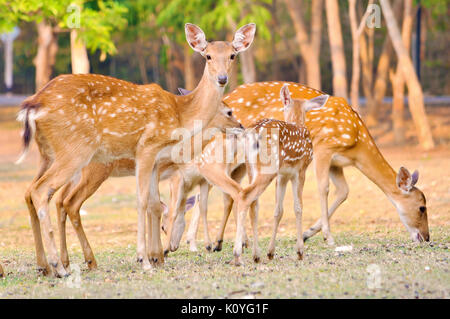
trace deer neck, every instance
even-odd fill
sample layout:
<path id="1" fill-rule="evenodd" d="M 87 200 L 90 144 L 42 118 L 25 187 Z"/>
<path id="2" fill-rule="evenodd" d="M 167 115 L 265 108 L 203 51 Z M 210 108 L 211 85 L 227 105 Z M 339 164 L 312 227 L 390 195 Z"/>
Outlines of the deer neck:
<path id="1" fill-rule="evenodd" d="M 376 155 L 373 151 L 364 152 L 368 154 L 363 161 L 358 161 L 357 165 L 369 179 L 370 179 L 383 191 L 393 204 L 397 207 L 397 201 L 401 199 L 402 194 L 397 186 L 396 181 L 396 173 L 394 170 L 377 149 Z M 363 146 L 367 148 L 367 145 Z M 377 146 L 370 146 L 373 147 Z"/>
<path id="2" fill-rule="evenodd" d="M 194 134 L 199 133 L 194 127 L 195 121 L 201 121 L 202 127 L 206 128 L 211 120 L 217 113 L 223 97 L 224 88 L 218 87 L 208 75 L 208 65 L 206 65 L 203 75 L 197 87 L 192 92 L 192 93 L 185 96 L 178 96 L 179 102 L 178 104 L 180 120 L 182 127 L 189 129 Z"/>
<path id="3" fill-rule="evenodd" d="M 286 122 L 292 123 L 293 124 L 297 126 L 305 126 L 305 113 L 304 109 L 300 106 L 298 108 L 301 108 L 297 110 L 297 106 L 295 105 L 291 107 L 296 107 L 296 109 L 290 113 L 289 114 L 289 115 L 285 117 Z"/>

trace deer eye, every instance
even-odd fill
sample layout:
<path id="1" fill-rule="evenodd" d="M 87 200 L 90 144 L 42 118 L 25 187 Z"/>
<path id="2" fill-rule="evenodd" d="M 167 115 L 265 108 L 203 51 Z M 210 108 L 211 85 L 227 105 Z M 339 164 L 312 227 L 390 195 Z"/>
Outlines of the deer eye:
<path id="1" fill-rule="evenodd" d="M 227 116 L 231 117 L 232 115 L 232 111 L 231 110 L 227 112 Z"/>
<path id="2" fill-rule="evenodd" d="M 211 60 L 211 56 L 210 55 L 206 55 L 207 60 Z"/>
<path id="3" fill-rule="evenodd" d="M 425 213 L 426 211 L 426 207 L 424 206 L 420 206 L 419 210 L 420 210 L 421 213 Z"/>
<path id="4" fill-rule="evenodd" d="M 235 56 L 235 54 L 232 54 L 230 57 L 231 60 L 234 60 Z"/>

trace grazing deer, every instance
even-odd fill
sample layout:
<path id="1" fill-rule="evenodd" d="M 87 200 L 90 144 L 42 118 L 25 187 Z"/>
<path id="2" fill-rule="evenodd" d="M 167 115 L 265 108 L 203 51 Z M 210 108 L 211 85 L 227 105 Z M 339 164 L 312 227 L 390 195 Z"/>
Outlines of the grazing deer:
<path id="1" fill-rule="evenodd" d="M 237 54 L 247 49 L 252 43 L 256 29 L 255 24 L 245 25 L 237 31 L 232 42 L 207 42 L 203 30 L 192 24 L 185 24 L 186 38 L 190 46 L 207 60 L 202 78 L 193 93 L 185 96 L 177 96 L 161 89 L 158 85 L 140 85 L 101 75 L 62 75 L 52 80 L 38 92 L 23 103 L 20 117 L 24 122 L 24 156 L 34 133 L 41 156 L 41 165 L 38 173 L 25 195 L 30 215 L 35 241 L 38 267 L 45 273 L 53 272 L 58 277 L 67 275 L 57 252 L 48 209 L 50 200 L 55 192 L 74 177 L 90 162 L 107 163 L 124 158 L 134 158 L 136 165 L 138 216 L 137 256 L 145 268 L 151 268 L 150 261 L 155 264 L 164 263 L 164 258 L 160 234 L 161 210 L 156 163 L 170 156 L 172 148 L 181 141 L 172 137 L 174 131 L 183 126 L 191 136 L 199 132 L 195 127 L 196 120 L 208 124 L 218 111 L 230 70 Z M 48 254 L 48 263 L 44 249 L 44 243 Z M 146 226 L 148 235 L 146 244 Z"/>
<path id="2" fill-rule="evenodd" d="M 283 213 L 283 202 L 287 183 L 291 181 L 293 190 L 294 202 L 294 211 L 296 216 L 297 236 L 297 253 L 300 260 L 303 254 L 302 217 L 302 195 L 306 169 L 312 160 L 313 153 L 312 142 L 308 130 L 304 125 L 306 112 L 323 107 L 329 97 L 328 95 L 323 95 L 307 100 L 295 100 L 291 99 L 288 86 L 284 85 L 281 89 L 280 94 L 284 107 L 284 121 L 272 119 L 263 119 L 250 126 L 246 132 L 246 164 L 250 184 L 239 195 L 239 201 L 237 205 L 238 218 L 235 244 L 234 248 L 235 264 L 241 265 L 242 241 L 245 232 L 244 227 L 246 212 L 250 207 L 250 215 L 253 232 L 253 258 L 255 262 L 259 262 L 260 258 L 257 227 L 258 206 L 257 200 L 274 178 L 276 178 L 276 209 L 274 215 L 273 233 L 269 246 L 268 256 L 271 260 L 274 254 L 276 233 Z M 266 154 L 273 155 L 272 167 L 268 170 L 261 153 L 262 144 L 261 139 L 266 142 L 267 148 Z M 266 130 L 267 139 L 262 133 Z"/>
<path id="3" fill-rule="evenodd" d="M 97 267 L 96 261 L 90 245 L 88 241 L 81 223 L 80 210 L 81 206 L 88 198 L 92 196 L 104 181 L 111 176 L 118 177 L 135 175 L 135 161 L 131 158 L 126 158 L 107 163 L 102 163 L 92 162 L 81 170 L 80 177 L 71 181 L 62 187 L 55 199 L 56 204 L 60 237 L 60 246 L 61 258 L 63 265 L 66 269 L 69 265 L 69 259 L 66 240 L 66 220 L 68 215 L 73 225 L 83 250 L 84 256 L 89 269 L 93 269 Z M 181 168 L 175 164 L 169 162 L 158 168 L 161 181 L 170 177 L 171 193 L 171 204 L 169 209 L 162 203 L 164 210 L 163 218 L 175 209 L 181 209 L 182 201 L 179 197 L 184 195 L 178 193 L 178 189 L 185 183 L 182 176 L 177 171 Z M 208 128 L 216 128 L 225 131 L 228 129 L 243 129 L 242 125 L 233 117 L 230 109 L 222 104 L 221 109 L 211 121 Z M 184 207 L 185 211 L 189 210 L 193 205 L 192 199 L 187 201 L 185 197 L 186 204 Z M 163 222 L 163 231 L 165 223 Z"/>
<path id="4" fill-rule="evenodd" d="M 396 208 L 402 222 L 408 230 L 413 241 L 429 241 L 429 234 L 425 196 L 415 185 L 418 179 L 418 171 L 412 174 L 405 168 L 401 167 L 397 174 L 381 154 L 367 128 L 358 114 L 347 103 L 345 99 L 331 96 L 323 109 L 309 112 L 306 116 L 306 126 L 310 132 L 313 141 L 315 170 L 318 186 L 322 217 L 309 229 L 304 234 L 304 241 L 322 230 L 325 239 L 331 244 L 334 242 L 331 236 L 328 220 L 342 203 L 346 200 L 349 190 L 343 171 L 344 166 L 353 165 L 377 185 L 385 193 Z M 283 107 L 281 102 L 277 97 L 279 90 L 284 84 L 288 84 L 293 99 L 310 99 L 323 94 L 319 91 L 296 83 L 288 82 L 259 82 L 240 86 L 224 97 L 224 103 L 231 107 L 236 118 L 246 127 L 255 121 L 264 118 L 283 119 Z M 336 188 L 336 198 L 332 205 L 328 208 L 329 181 L 330 177 Z M 224 221 L 228 218 L 232 205 L 232 201 L 229 197 L 224 216 Z M 223 238 L 222 228 L 214 249 L 220 251 Z"/>

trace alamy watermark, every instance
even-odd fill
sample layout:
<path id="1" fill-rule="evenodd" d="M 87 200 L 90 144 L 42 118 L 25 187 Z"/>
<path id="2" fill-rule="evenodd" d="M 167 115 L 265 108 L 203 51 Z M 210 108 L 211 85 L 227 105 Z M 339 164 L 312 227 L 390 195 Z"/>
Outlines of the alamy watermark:
<path id="1" fill-rule="evenodd" d="M 67 7 L 66 12 L 70 14 L 67 17 L 67 26 L 72 29 L 79 29 L 81 26 L 81 8 L 79 5 L 75 4 L 71 4 Z"/>
<path id="2" fill-rule="evenodd" d="M 375 264 L 369 264 L 366 269 L 367 273 L 368 273 L 366 282 L 369 289 L 380 289 L 381 287 L 381 269 L 379 265 Z"/>

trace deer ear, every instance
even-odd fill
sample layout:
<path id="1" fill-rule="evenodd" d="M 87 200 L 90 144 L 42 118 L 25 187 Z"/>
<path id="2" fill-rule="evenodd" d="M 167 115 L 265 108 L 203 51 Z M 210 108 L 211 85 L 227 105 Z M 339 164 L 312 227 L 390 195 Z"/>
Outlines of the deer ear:
<path id="1" fill-rule="evenodd" d="M 292 103 L 292 98 L 291 98 L 287 83 L 284 85 L 283 85 L 280 91 L 280 97 L 284 107 L 285 108 L 289 107 Z"/>
<path id="2" fill-rule="evenodd" d="M 195 194 L 194 196 L 189 197 L 186 201 L 185 204 L 185 212 L 189 211 L 189 210 L 195 206 L 196 198 Z"/>
<path id="3" fill-rule="evenodd" d="M 188 90 L 183 88 L 178 88 L 178 90 L 181 96 L 182 95 L 187 95 L 192 92 Z"/>
<path id="4" fill-rule="evenodd" d="M 413 186 L 417 183 L 419 178 L 419 174 L 418 170 L 415 170 L 411 177 L 412 179 L 411 185 Z"/>
<path id="5" fill-rule="evenodd" d="M 235 34 L 232 43 L 233 48 L 237 51 L 235 52 L 241 52 L 246 50 L 249 48 L 253 41 L 256 30 L 256 24 L 252 23 L 245 25 L 238 30 Z"/>
<path id="6" fill-rule="evenodd" d="M 207 43 L 205 35 L 201 28 L 193 24 L 187 23 L 185 25 L 185 29 L 186 39 L 189 44 L 193 50 L 198 52 L 201 53 L 206 49 L 208 43 Z"/>
<path id="7" fill-rule="evenodd" d="M 411 175 L 407 169 L 403 167 L 400 167 L 399 171 L 396 178 L 396 182 L 398 187 L 404 192 L 409 192 L 412 188 L 414 184 L 413 183 L 413 179 Z M 417 177 L 418 179 L 418 174 Z"/>
<path id="8" fill-rule="evenodd" d="M 314 98 L 304 101 L 303 106 L 304 110 L 307 111 L 320 108 L 324 106 L 327 103 L 329 96 L 330 95 L 324 94 Z"/>

